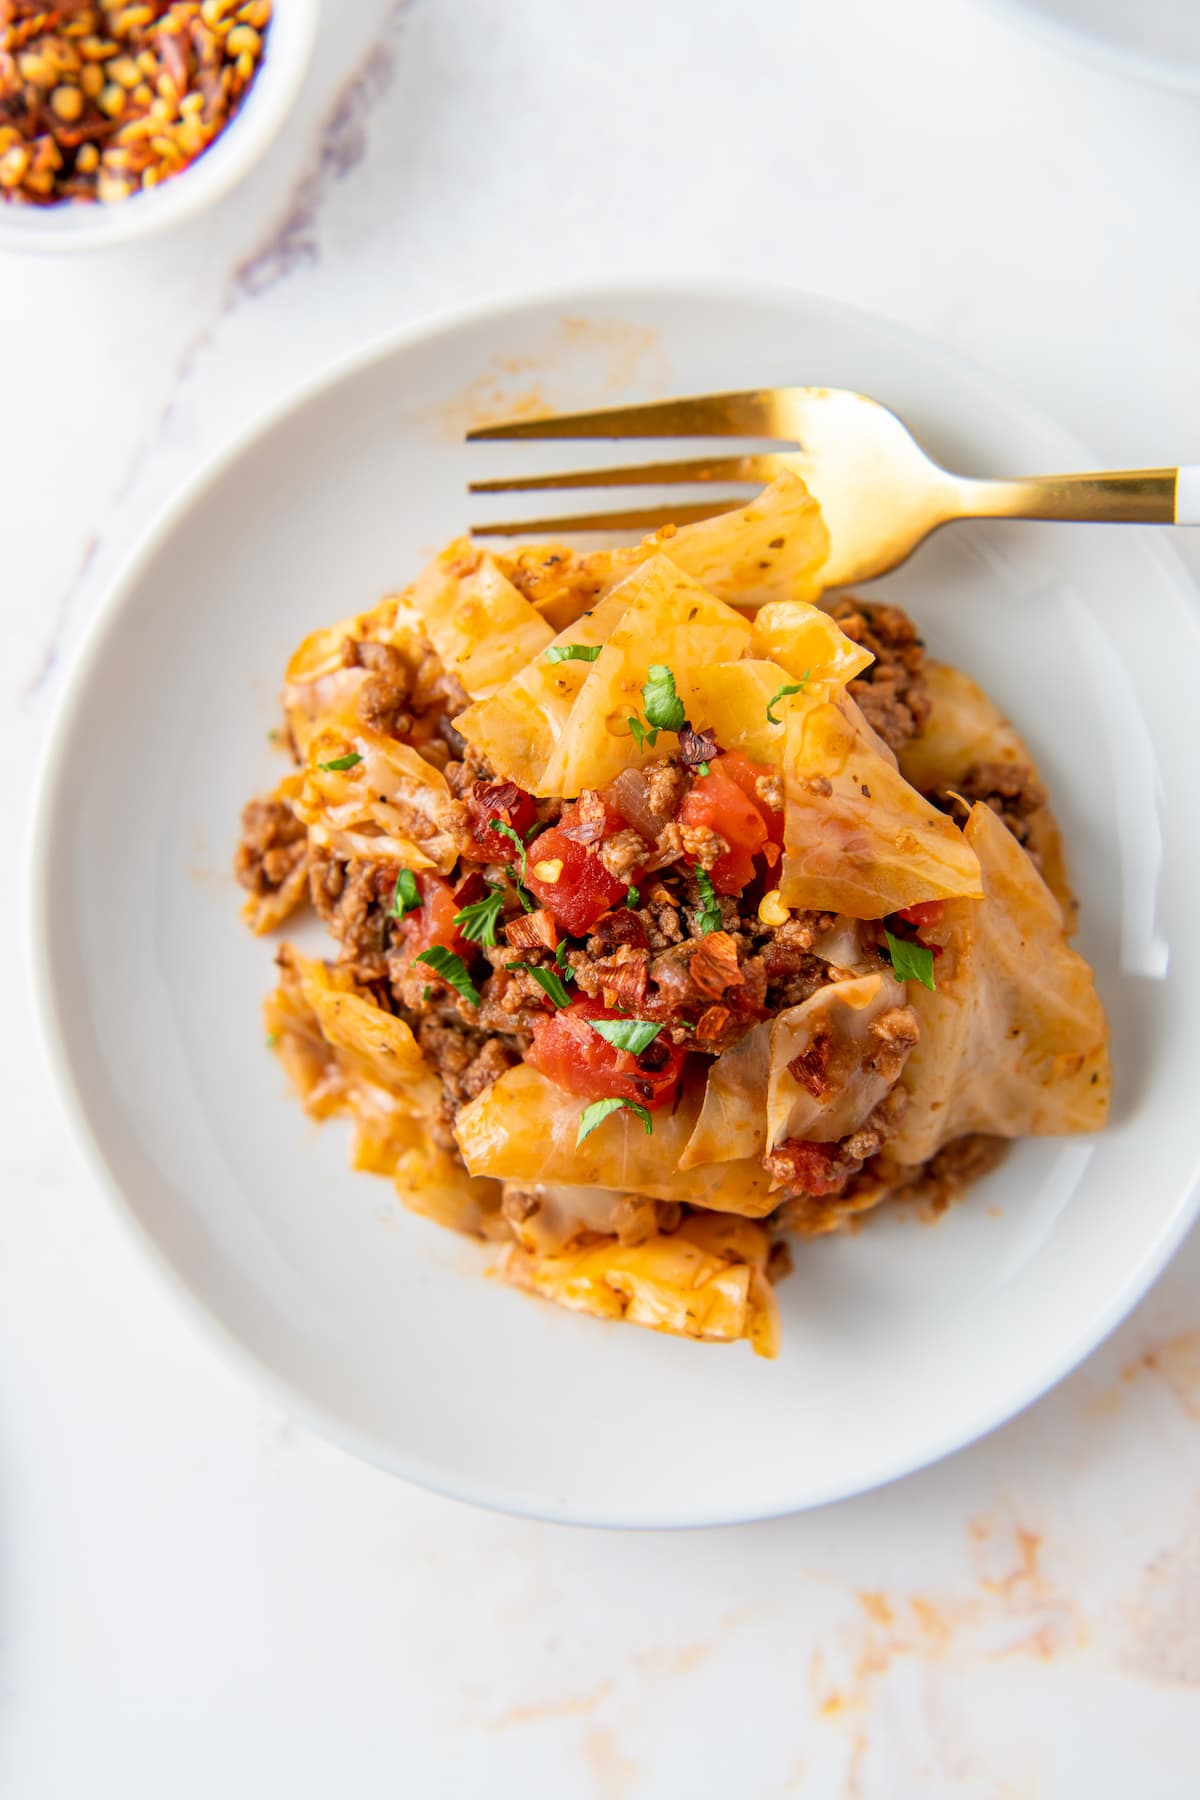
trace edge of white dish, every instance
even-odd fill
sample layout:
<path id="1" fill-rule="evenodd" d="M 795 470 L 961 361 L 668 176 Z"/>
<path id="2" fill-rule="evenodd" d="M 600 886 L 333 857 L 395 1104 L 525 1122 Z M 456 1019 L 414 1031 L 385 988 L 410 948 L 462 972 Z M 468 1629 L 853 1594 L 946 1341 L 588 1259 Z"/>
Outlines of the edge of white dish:
<path id="1" fill-rule="evenodd" d="M 1040 1371 L 987 1412 L 973 1431 L 952 1430 L 925 1447 L 917 1461 L 901 1456 L 881 1465 L 869 1480 L 812 1485 L 802 1494 L 749 1512 L 743 1505 L 720 1512 L 697 1510 L 665 1519 L 612 1510 L 584 1515 L 548 1501 L 535 1504 L 493 1484 L 454 1479 L 416 1459 L 388 1455 L 374 1439 L 343 1424 L 260 1361 L 237 1340 L 134 1217 L 101 1146 L 75 1073 L 58 998 L 46 921 L 56 797 L 68 772 L 63 759 L 71 727 L 107 633 L 141 572 L 202 494 L 257 440 L 307 402 L 387 355 L 413 347 L 428 339 L 530 306 L 554 307 L 575 316 L 588 307 L 654 298 L 756 300 L 768 305 L 797 300 L 869 321 L 876 332 L 943 362 L 950 381 L 965 367 L 1009 414 L 1024 415 L 1040 433 L 1052 428 L 1082 467 L 1096 466 L 1093 453 L 975 363 L 908 328 L 839 300 L 766 283 L 706 279 L 538 289 L 425 316 L 401 330 L 381 334 L 298 385 L 249 423 L 195 472 L 148 524 L 101 599 L 74 653 L 55 706 L 37 776 L 28 846 L 28 883 L 30 970 L 41 1035 L 73 1132 L 93 1176 L 130 1234 L 224 1357 L 275 1404 L 308 1428 L 373 1465 L 454 1499 L 548 1522 L 622 1529 L 698 1529 L 789 1515 L 864 1493 L 919 1471 L 997 1430 L 1053 1388 L 1109 1336 L 1157 1280 L 1200 1212 L 1200 1170 L 1193 1170 L 1190 1196 L 1132 1266 L 1124 1283 L 1097 1318 Z M 1185 573 L 1174 552 L 1159 542 L 1145 548 L 1165 568 Z"/>

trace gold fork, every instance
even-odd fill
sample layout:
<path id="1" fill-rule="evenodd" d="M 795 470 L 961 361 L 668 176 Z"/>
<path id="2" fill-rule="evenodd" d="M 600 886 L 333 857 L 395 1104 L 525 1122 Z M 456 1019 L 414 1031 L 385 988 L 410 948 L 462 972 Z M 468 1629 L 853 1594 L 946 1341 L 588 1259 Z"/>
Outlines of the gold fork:
<path id="1" fill-rule="evenodd" d="M 504 423 L 470 431 L 468 441 L 639 438 L 746 437 L 797 445 L 789 449 L 473 482 L 471 494 L 724 482 L 765 484 L 787 469 L 801 476 L 821 507 L 832 545 L 821 579 L 831 587 L 875 578 L 899 564 L 937 527 L 959 519 L 986 518 L 1200 524 L 1200 466 L 988 480 L 971 479 L 946 471 L 928 457 L 899 418 L 883 404 L 854 391 L 813 387 L 785 387 L 670 400 L 651 404 Z M 705 502 L 645 507 L 473 525 L 477 535 L 519 536 L 638 529 L 708 517 L 745 504 L 745 496 L 722 496 Z"/>

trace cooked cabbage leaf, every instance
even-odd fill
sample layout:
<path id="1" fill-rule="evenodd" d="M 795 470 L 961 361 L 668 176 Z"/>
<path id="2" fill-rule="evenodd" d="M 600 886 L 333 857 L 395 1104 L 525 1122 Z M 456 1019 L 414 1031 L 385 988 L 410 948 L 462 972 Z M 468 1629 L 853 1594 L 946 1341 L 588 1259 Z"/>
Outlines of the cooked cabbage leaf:
<path id="1" fill-rule="evenodd" d="M 829 983 L 800 1005 L 782 1012 L 771 1024 L 766 1109 L 767 1149 L 772 1149 L 789 1138 L 822 1143 L 838 1141 L 860 1128 L 893 1084 L 895 1073 L 882 1072 L 877 1061 L 879 1042 L 872 1029 L 884 1014 L 905 1006 L 906 987 L 883 971 L 845 982 Z M 799 1079 L 795 1066 L 801 1057 L 808 1063 L 807 1080 Z"/>
<path id="2" fill-rule="evenodd" d="M 921 1037 L 901 1077 L 910 1097 L 905 1119 L 888 1146 L 889 1154 L 904 1163 L 920 1163 L 949 1141 L 971 1131 L 1006 1137 L 1093 1131 L 1105 1125 L 1111 1088 L 1107 1024 L 1088 964 L 1066 943 L 1060 906 L 1022 847 L 988 806 L 973 806 L 965 837 L 980 859 L 985 895 L 983 901 L 955 900 L 947 905 L 942 925 L 924 935 L 943 946 L 934 992 L 910 985 L 909 1000 L 921 1022 Z"/>
<path id="3" fill-rule="evenodd" d="M 985 764 L 1020 764 L 1038 772 L 1026 743 L 984 690 L 964 672 L 944 664 L 926 662 L 926 684 L 931 711 L 915 737 L 904 748 L 899 761 L 903 774 L 925 795 L 957 786 L 973 769 Z M 1062 906 L 1068 932 L 1074 928 L 1078 907 L 1069 884 L 1061 834 L 1050 806 L 1045 804 L 1027 817 L 1028 847 L 1036 856 L 1044 879 Z"/>
<path id="4" fill-rule="evenodd" d="M 293 807 L 297 817 L 309 827 L 310 840 L 346 857 L 396 863 L 417 870 L 449 872 L 458 858 L 458 844 L 453 829 L 453 800 L 444 775 L 409 745 L 359 723 L 348 729 L 325 727 L 309 740 L 305 781 Z M 358 758 L 350 768 L 329 766 L 345 761 L 350 752 Z"/>
<path id="5" fill-rule="evenodd" d="M 763 606 L 754 620 L 751 637 L 751 654 L 783 666 L 791 681 L 803 681 L 803 692 L 813 699 L 836 699 L 848 683 L 874 660 L 872 653 L 847 636 L 831 617 L 816 606 L 794 599 L 773 601 Z"/>
<path id="6" fill-rule="evenodd" d="M 456 728 L 488 763 L 499 778 L 511 780 L 531 792 L 550 792 L 542 784 L 544 772 L 566 728 L 575 703 L 595 664 L 572 659 L 552 661 L 541 651 L 488 698 L 472 705 L 453 721 Z M 627 597 L 618 589 L 554 638 L 554 645 L 603 646 L 626 611 Z"/>
<path id="7" fill-rule="evenodd" d="M 703 1078 L 689 1084 L 676 1110 L 655 1112 L 653 1134 L 647 1137 L 640 1122 L 625 1110 L 615 1114 L 577 1146 L 578 1122 L 586 1102 L 565 1092 L 527 1064 L 510 1070 L 458 1113 L 454 1132 L 469 1171 L 525 1185 L 544 1183 L 603 1188 L 709 1207 L 750 1217 L 763 1216 L 773 1205 L 767 1174 L 756 1160 L 730 1162 L 684 1171 L 678 1164 L 700 1112 Z"/>
<path id="8" fill-rule="evenodd" d="M 815 1142 L 836 1142 L 859 1128 L 888 1090 L 896 1074 L 882 1075 L 872 1061 L 877 1044 L 870 1028 L 883 1013 L 905 1004 L 905 988 L 883 971 L 823 986 L 806 1001 L 760 1023 L 709 1065 L 702 1108 L 679 1162 L 683 1170 L 743 1158 L 760 1158 L 787 1138 L 799 1138 Z M 808 1084 L 799 1079 L 792 1066 L 805 1055 L 809 1064 Z"/>
<path id="9" fill-rule="evenodd" d="M 585 786 L 598 789 L 614 779 L 625 767 L 635 767 L 643 760 L 628 720 L 644 708 L 643 692 L 651 667 L 665 666 L 670 672 L 685 717 L 696 717 L 700 698 L 695 676 L 716 662 L 735 661 L 750 639 L 747 621 L 684 574 L 665 555 L 651 558 L 610 596 L 624 595 L 628 605 L 595 663 L 586 666 L 586 678 L 557 745 L 544 770 L 538 792 L 573 797 Z"/>
<path id="10" fill-rule="evenodd" d="M 357 700 L 371 672 L 357 663 L 348 665 L 345 656 L 347 641 L 384 643 L 397 650 L 410 673 L 415 675 L 427 658 L 428 650 L 424 624 L 407 593 L 391 595 L 368 612 L 342 620 L 305 638 L 290 659 L 285 672 L 284 710 L 291 735 L 301 759 L 306 758 L 311 738 L 318 730 L 338 725 L 352 730 L 358 724 Z"/>
<path id="11" fill-rule="evenodd" d="M 778 1329 L 774 1295 L 764 1273 L 770 1244 L 765 1230 L 743 1221 L 688 1219 L 674 1234 L 656 1234 L 637 1244 L 623 1246 L 613 1239 L 557 1255 L 538 1255 L 514 1246 L 504 1261 L 504 1275 L 512 1283 L 568 1308 L 696 1339 L 728 1342 L 748 1337 L 759 1355 L 776 1354 Z"/>
<path id="12" fill-rule="evenodd" d="M 881 917 L 925 900 L 982 894 L 977 858 L 955 825 L 915 791 L 864 737 L 838 706 L 800 696 L 789 707 L 783 764 L 786 803 L 785 848 L 779 888 L 785 904 L 835 911 L 859 918 Z"/>
<path id="13" fill-rule="evenodd" d="M 430 641 L 448 672 L 457 677 L 472 700 L 482 699 L 493 693 L 551 643 L 553 630 L 506 576 L 495 559 L 464 538 L 455 540 L 427 565 L 412 589 L 412 603 L 423 619 Z"/>
<path id="14" fill-rule="evenodd" d="M 745 610 L 779 600 L 814 600 L 820 592 L 819 569 L 828 556 L 828 535 L 818 507 L 800 477 L 786 471 L 745 507 L 676 528 L 668 526 L 632 547 L 581 554 L 559 543 L 523 547 L 497 556 L 499 567 L 556 629 L 562 630 L 595 606 L 599 599 L 643 563 L 661 552 L 716 597 Z"/>

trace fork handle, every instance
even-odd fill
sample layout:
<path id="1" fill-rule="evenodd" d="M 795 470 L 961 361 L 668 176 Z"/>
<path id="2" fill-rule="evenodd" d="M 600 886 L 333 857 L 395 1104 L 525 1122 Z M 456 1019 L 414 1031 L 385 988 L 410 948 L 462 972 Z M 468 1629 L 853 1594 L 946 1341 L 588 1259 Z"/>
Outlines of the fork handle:
<path id="1" fill-rule="evenodd" d="M 1093 522 L 1154 523 L 1200 525 L 1200 464 L 1178 468 L 1060 475 L 996 481 L 962 479 L 959 484 L 960 518 L 998 517 Z"/>

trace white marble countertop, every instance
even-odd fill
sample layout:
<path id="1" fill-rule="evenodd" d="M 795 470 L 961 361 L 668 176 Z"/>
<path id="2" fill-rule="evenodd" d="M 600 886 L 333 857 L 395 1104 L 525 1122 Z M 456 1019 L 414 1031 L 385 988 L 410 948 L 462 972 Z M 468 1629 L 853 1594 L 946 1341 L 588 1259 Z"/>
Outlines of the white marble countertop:
<path id="1" fill-rule="evenodd" d="M 486 1516 L 409 1488 L 298 1432 L 224 1368 L 159 1288 L 85 1175 L 33 1040 L 21 939 L 18 821 L 12 821 L 2 908 L 13 957 L 4 970 L 0 1219 L 0 1792 L 14 1800 L 293 1800 L 321 1796 L 783 1797 L 1194 1796 L 1200 1748 L 1200 1243 L 1194 1238 L 1135 1315 L 1083 1369 L 1018 1421 L 942 1465 L 866 1498 L 767 1526 L 681 1535 L 585 1533 Z M 243 421 L 368 335 L 466 299 L 573 281 L 717 272 L 816 289 L 904 320 L 984 362 L 1117 463 L 1200 461 L 1200 238 L 1193 227 L 1200 107 L 1065 61 L 969 0 L 721 3 L 716 0 L 327 0 L 318 57 L 294 120 L 266 161 L 224 207 L 173 236 L 77 263 L 0 260 L 3 762 L 22 828 L 36 756 L 65 661 L 112 568 L 163 498 Z"/>

